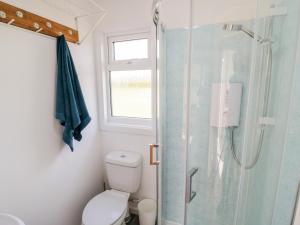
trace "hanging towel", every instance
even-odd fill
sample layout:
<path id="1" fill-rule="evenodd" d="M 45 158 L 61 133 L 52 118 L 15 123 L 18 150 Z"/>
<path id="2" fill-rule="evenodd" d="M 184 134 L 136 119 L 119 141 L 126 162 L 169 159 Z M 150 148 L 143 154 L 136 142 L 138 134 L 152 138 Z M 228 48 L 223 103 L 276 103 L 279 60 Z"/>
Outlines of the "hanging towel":
<path id="1" fill-rule="evenodd" d="M 57 42 L 57 64 L 58 68 L 57 75 L 56 103 L 56 119 L 58 119 L 61 125 L 64 126 L 63 137 L 64 142 L 70 147 L 71 151 L 73 151 L 73 138 L 79 142 L 82 138 L 81 131 L 86 127 L 91 120 L 85 104 L 82 92 L 80 86 L 75 68 L 72 57 L 64 36 L 59 36 Z"/>

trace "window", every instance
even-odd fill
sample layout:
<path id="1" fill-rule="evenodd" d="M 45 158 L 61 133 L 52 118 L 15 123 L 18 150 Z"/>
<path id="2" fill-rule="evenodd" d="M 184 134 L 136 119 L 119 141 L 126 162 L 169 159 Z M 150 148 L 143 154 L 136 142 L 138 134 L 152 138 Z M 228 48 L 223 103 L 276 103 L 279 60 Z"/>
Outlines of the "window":
<path id="1" fill-rule="evenodd" d="M 153 77 L 151 53 L 150 48 L 151 40 L 149 32 L 144 33 L 108 36 L 106 39 L 107 41 L 108 49 L 106 63 L 105 83 L 106 105 L 106 116 L 105 120 L 108 125 L 123 127 L 125 126 L 137 129 L 152 129 L 153 106 L 154 98 L 152 88 L 153 90 Z"/>
<path id="2" fill-rule="evenodd" d="M 114 60 L 121 60 L 140 59 L 147 59 L 149 55 L 148 54 L 148 39 L 141 39 L 137 40 L 124 41 L 114 42 L 113 44 L 114 46 L 113 51 L 114 49 L 113 55 L 114 53 Z"/>
<path id="3" fill-rule="evenodd" d="M 111 71 L 110 74 L 111 101 L 111 106 L 112 116 L 119 117 L 138 118 L 151 119 L 151 70 L 133 70 L 131 71 Z"/>

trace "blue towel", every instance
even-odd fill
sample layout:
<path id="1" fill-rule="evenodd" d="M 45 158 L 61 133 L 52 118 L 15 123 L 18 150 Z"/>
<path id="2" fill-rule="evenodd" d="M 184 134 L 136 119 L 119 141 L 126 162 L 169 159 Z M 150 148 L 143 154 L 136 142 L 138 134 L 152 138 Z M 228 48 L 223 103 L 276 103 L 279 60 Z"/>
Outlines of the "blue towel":
<path id="1" fill-rule="evenodd" d="M 58 119 L 61 125 L 64 126 L 63 139 L 66 144 L 70 147 L 71 151 L 73 151 L 73 138 L 79 142 L 82 138 L 81 131 L 86 127 L 91 120 L 85 104 L 82 92 L 80 86 L 75 68 L 72 57 L 64 36 L 59 36 L 57 42 L 57 62 L 58 66 L 57 77 L 56 102 L 56 119 Z"/>

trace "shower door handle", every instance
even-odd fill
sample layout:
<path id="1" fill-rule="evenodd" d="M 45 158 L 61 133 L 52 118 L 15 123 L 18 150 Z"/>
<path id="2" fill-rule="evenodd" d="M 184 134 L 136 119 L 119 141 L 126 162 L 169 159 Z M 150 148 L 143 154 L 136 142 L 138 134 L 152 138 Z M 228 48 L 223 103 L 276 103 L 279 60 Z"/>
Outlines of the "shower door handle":
<path id="1" fill-rule="evenodd" d="M 186 203 L 190 203 L 194 198 L 196 196 L 196 192 L 192 190 L 193 179 L 194 175 L 198 172 L 199 169 L 197 168 L 193 168 L 188 172 L 186 180 Z"/>
<path id="2" fill-rule="evenodd" d="M 159 147 L 159 145 L 155 144 L 150 144 L 150 165 L 159 165 L 160 161 L 158 161 L 154 159 L 154 155 L 155 149 Z"/>

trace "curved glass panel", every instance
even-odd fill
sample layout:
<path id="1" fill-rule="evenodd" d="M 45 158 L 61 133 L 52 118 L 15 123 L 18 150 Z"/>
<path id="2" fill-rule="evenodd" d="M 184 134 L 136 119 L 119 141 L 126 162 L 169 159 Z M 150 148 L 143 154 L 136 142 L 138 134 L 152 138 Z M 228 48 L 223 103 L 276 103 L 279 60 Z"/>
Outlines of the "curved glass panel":
<path id="1" fill-rule="evenodd" d="M 299 40 L 300 2 L 296 0 L 260 0 L 256 1 L 240 0 L 215 1 L 191 0 L 191 7 L 180 7 L 184 9 L 190 8 L 191 22 L 190 27 L 185 23 L 166 29 L 165 96 L 165 117 L 163 168 L 163 218 L 167 224 L 205 225 L 289 225 L 292 217 L 293 195 L 297 187 L 297 173 L 300 169 L 295 164 L 297 157 L 294 149 L 294 156 L 286 154 L 292 150 L 286 148 L 287 137 L 292 136 L 287 133 L 289 114 L 291 93 L 295 71 L 297 47 Z M 284 192 L 288 183 L 294 188 L 292 193 Z M 291 172 L 292 176 L 287 176 L 282 170 Z M 288 164 L 294 161 L 294 168 Z M 290 206 L 284 209 L 282 204 Z"/>

